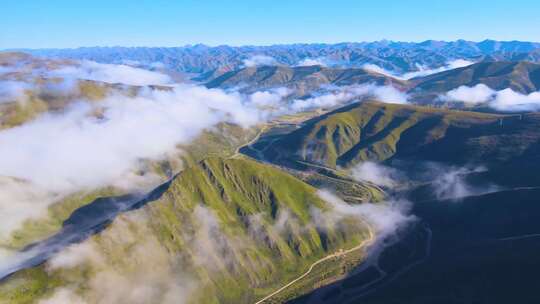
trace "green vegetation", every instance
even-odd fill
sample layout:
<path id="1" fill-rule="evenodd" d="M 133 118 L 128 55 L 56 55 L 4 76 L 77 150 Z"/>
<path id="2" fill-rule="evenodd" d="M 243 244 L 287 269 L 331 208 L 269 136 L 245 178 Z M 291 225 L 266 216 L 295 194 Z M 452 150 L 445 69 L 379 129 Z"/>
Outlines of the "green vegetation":
<path id="1" fill-rule="evenodd" d="M 284 303 L 291 299 L 295 299 L 317 288 L 327 285 L 344 278 L 347 274 L 361 263 L 365 256 L 365 250 L 355 250 L 343 256 L 337 257 L 323 262 L 314 267 L 311 273 L 300 281 L 279 293 L 267 301 L 267 303 Z"/>
<path id="2" fill-rule="evenodd" d="M 43 101 L 37 98 L 33 98 L 23 103 L 19 102 L 0 104 L 0 129 L 8 128 L 20 125 L 30 120 L 34 119 L 38 115 L 48 110 L 47 104 Z"/>
<path id="3" fill-rule="evenodd" d="M 71 195 L 52 205 L 48 208 L 47 216 L 42 218 L 30 219 L 24 222 L 22 227 L 14 231 L 8 240 L 1 242 L 0 246 L 7 247 L 13 249 L 21 249 L 30 244 L 50 236 L 61 229 L 63 222 L 77 209 L 91 202 L 100 197 L 112 196 L 118 194 L 118 191 L 111 188 L 107 188 L 87 193 L 78 193 Z"/>
<path id="4" fill-rule="evenodd" d="M 255 137 L 259 127 L 253 127 L 248 129 L 229 123 L 220 123 L 213 129 L 204 131 L 188 145 L 183 146 L 180 148 L 184 151 L 183 156 L 186 159 L 197 162 L 209 157 L 220 157 L 225 158 L 233 156 L 236 152 L 237 148 L 245 144 Z"/>
<path id="5" fill-rule="evenodd" d="M 45 271 L 44 267 L 36 267 L 24 270 L 18 272 L 11 277 L 7 281 L 0 284 L 0 304 L 9 304 L 13 303 L 22 304 L 36 303 L 36 300 L 44 296 L 53 292 L 54 288 L 61 286 L 63 282 L 56 278 L 52 277 Z"/>
<path id="6" fill-rule="evenodd" d="M 26 91 L 24 96 L 19 100 L 13 100 L 13 102 L 5 103 L 0 104 L 0 129 L 5 129 L 21 125 L 33 119 L 46 112 L 63 111 L 70 103 L 81 100 L 87 100 L 91 102 L 96 102 L 101 100 L 114 89 L 114 85 L 105 84 L 93 81 L 83 80 L 78 81 L 77 87 L 71 92 L 65 92 L 62 94 L 52 93 L 45 91 L 42 92 L 42 87 L 62 81 L 61 79 L 43 79 L 37 78 L 33 84 L 35 87 Z"/>
<path id="7" fill-rule="evenodd" d="M 187 273 L 193 274 L 198 284 L 192 298 L 194 303 L 227 303 L 254 302 L 306 271 L 313 262 L 340 249 L 352 248 L 366 238 L 368 228 L 359 219 L 344 217 L 333 223 L 331 215 L 323 223 L 314 217 L 314 213 L 330 211 L 328 205 L 318 197 L 315 188 L 273 166 L 261 164 L 244 158 L 210 158 L 191 165 L 175 177 L 162 197 L 148 204 L 141 209 L 122 216 L 133 219 L 126 225 L 128 231 L 114 231 L 124 219 L 118 219 L 104 232 L 92 237 L 85 243 L 92 243 L 118 273 L 133 273 L 135 264 L 128 262 L 140 259 L 129 255 L 141 251 L 134 248 L 150 239 L 155 239 L 150 248 L 166 253 L 167 269 L 177 267 Z M 89 286 L 93 276 L 101 270 L 94 265 L 85 264 L 66 270 L 45 271 L 45 265 L 28 271 L 33 271 L 37 275 L 25 275 L 20 272 L 2 284 L 2 300 L 12 303 L 29 303 L 43 296 L 50 296 L 56 286 L 69 286 L 84 298 L 93 299 L 96 286 Z M 328 281 L 343 274 L 343 263 L 319 265 L 313 275 L 320 274 Z M 289 291 L 291 296 L 306 292 L 317 286 L 315 277 L 311 276 L 306 282 L 301 282 Z M 152 261 L 155 257 L 149 260 L 138 262 L 137 269 Z M 25 286 L 31 286 L 31 293 L 24 292 Z M 120 242 L 118 235 L 124 236 Z"/>
<path id="8" fill-rule="evenodd" d="M 540 118 L 537 114 L 517 115 L 497 115 L 408 105 L 388 104 L 373 102 L 364 102 L 342 108 L 307 122 L 302 128 L 296 130 L 276 141 L 267 150 L 266 156 L 276 161 L 304 161 L 315 164 L 319 164 L 332 168 L 339 166 L 349 168 L 362 161 L 383 161 L 393 158 L 406 158 L 463 163 L 475 160 L 484 161 L 505 161 L 517 156 L 534 153 L 533 147 L 540 136 Z"/>
<path id="9" fill-rule="evenodd" d="M 374 72 L 367 71 L 361 68 L 331 68 L 319 66 L 301 66 L 297 67 L 277 66 L 261 66 L 259 67 L 248 67 L 228 72 L 217 77 L 208 82 L 206 86 L 211 88 L 218 87 L 232 87 L 244 84 L 249 84 L 249 89 L 253 90 L 265 88 L 273 88 L 283 86 L 294 88 L 298 91 L 296 96 L 302 96 L 323 85 L 333 84 L 336 85 L 350 85 L 368 83 L 374 83 L 380 85 L 393 85 L 399 88 L 406 88 L 407 82 Z"/>
<path id="10" fill-rule="evenodd" d="M 207 283 L 205 290 L 213 290 L 213 294 L 220 303 L 237 303 L 239 298 L 255 300 L 270 290 L 298 275 L 309 263 L 342 246 L 346 247 L 358 243 L 365 228 L 358 223 L 352 223 L 343 231 L 322 230 L 313 225 L 310 212 L 311 208 L 325 209 L 325 204 L 315 193 L 315 189 L 293 177 L 271 166 L 261 164 L 245 159 L 222 159 L 214 158 L 203 161 L 181 173 L 175 180 L 160 201 L 149 205 L 150 221 L 167 248 L 185 248 L 186 240 L 179 237 L 186 230 L 186 226 L 197 226 L 191 215 L 199 204 L 210 210 L 218 219 L 223 234 L 228 238 L 237 240 L 244 247 L 241 251 L 231 246 L 232 263 L 224 266 L 217 272 L 202 268 L 195 268 L 200 277 L 221 278 Z M 287 221 L 284 227 L 278 227 L 280 219 Z"/>
<path id="11" fill-rule="evenodd" d="M 430 94 L 435 95 L 439 93 L 443 93 L 463 85 L 472 86 L 482 83 L 495 90 L 502 90 L 508 88 L 521 93 L 526 94 L 540 90 L 540 64 L 524 61 L 511 62 L 507 61 L 500 61 L 498 62 L 482 62 L 462 68 L 447 71 L 427 76 L 416 80 L 415 89 L 426 91 Z"/>

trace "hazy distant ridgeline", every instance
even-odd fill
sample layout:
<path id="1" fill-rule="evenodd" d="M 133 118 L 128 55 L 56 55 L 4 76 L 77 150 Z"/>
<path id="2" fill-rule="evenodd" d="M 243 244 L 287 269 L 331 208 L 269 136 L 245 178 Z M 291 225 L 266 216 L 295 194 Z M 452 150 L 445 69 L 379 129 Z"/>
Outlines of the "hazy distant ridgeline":
<path id="1" fill-rule="evenodd" d="M 200 44 L 192 46 L 178 47 L 89 47 L 73 49 L 48 49 L 22 50 L 40 56 L 92 60 L 105 63 L 124 63 L 128 62 L 149 65 L 159 62 L 169 69 L 192 73 L 210 73 L 216 70 L 227 71 L 237 69 L 253 56 L 270 56 L 277 64 L 296 65 L 307 59 L 320 61 L 328 65 L 336 65 L 348 67 L 358 67 L 368 63 L 376 64 L 382 68 L 400 73 L 418 70 L 418 65 L 430 68 L 443 66 L 447 61 L 455 59 L 501 61 L 499 60 L 519 61 L 523 60 L 536 62 L 540 61 L 540 43 L 516 41 L 502 41 L 486 40 L 479 42 L 460 40 L 450 42 L 429 40 L 420 43 L 384 41 L 372 42 L 327 44 L 302 44 L 234 47 L 225 45 L 213 47 Z"/>

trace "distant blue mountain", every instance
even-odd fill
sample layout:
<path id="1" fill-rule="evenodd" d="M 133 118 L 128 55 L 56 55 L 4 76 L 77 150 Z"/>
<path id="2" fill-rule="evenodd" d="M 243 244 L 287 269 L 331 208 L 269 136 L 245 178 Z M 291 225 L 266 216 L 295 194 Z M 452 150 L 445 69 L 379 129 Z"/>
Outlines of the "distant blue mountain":
<path id="1" fill-rule="evenodd" d="M 172 70 L 191 73 L 215 73 L 236 69 L 244 64 L 244 60 L 257 55 L 269 56 L 275 59 L 276 63 L 286 65 L 295 65 L 306 59 L 319 59 L 330 65 L 346 67 L 358 67 L 368 63 L 376 64 L 383 68 L 399 73 L 417 70 L 419 64 L 431 68 L 441 66 L 450 60 L 463 59 L 478 61 L 525 61 L 540 62 L 540 43 L 517 41 L 502 41 L 486 40 L 479 42 L 460 40 L 450 42 L 431 40 L 417 43 L 411 42 L 398 42 L 383 40 L 372 42 L 325 44 L 299 44 L 260 46 L 248 46 L 234 47 L 225 45 L 212 47 L 201 44 L 181 47 L 87 47 L 72 49 L 27 49 L 21 50 L 35 55 L 48 57 L 92 60 L 105 63 L 138 63 L 142 65 L 150 65 L 157 62 Z"/>

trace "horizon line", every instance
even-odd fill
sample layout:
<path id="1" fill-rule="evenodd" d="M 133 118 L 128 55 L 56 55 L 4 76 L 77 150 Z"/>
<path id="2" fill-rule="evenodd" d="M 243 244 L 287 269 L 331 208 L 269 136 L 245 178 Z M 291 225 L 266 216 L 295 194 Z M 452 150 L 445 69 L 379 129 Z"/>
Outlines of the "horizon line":
<path id="1" fill-rule="evenodd" d="M 414 41 L 406 41 L 385 39 L 368 41 L 354 41 L 332 42 L 306 42 L 284 43 L 262 44 L 241 44 L 237 45 L 229 44 L 216 44 L 214 45 L 201 42 L 201 43 L 165 46 L 148 46 L 140 45 L 134 46 L 112 45 L 77 46 L 75 47 L 54 47 L 32 48 L 22 47 L 6 48 L 0 49 L 0 51 L 25 51 L 48 50 L 72 50 L 88 48 L 182 48 L 205 47 L 210 48 L 229 47 L 234 48 L 257 47 L 293 46 L 298 45 L 329 45 L 352 44 L 396 43 L 423 44 L 421 43 L 431 42 L 450 43 L 457 42 L 480 43 L 490 41 L 488 42 L 511 43 L 513 42 L 524 43 L 540 44 L 540 41 L 518 40 L 499 40 L 487 38 L 485 39 L 476 41 L 463 39 L 449 40 L 442 40 L 430 39 Z"/>

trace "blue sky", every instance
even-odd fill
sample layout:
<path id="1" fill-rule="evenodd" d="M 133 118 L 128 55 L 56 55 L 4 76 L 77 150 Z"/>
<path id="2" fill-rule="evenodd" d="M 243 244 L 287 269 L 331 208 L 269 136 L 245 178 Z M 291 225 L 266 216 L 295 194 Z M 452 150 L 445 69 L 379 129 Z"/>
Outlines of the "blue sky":
<path id="1" fill-rule="evenodd" d="M 0 49 L 11 48 L 75 47 L 82 46 L 179 46 L 187 44 L 203 43 L 211 45 L 227 44 L 234 45 L 264 45 L 280 43 L 366 41 L 386 39 L 402 41 L 420 41 L 428 39 L 447 40 L 463 39 L 479 41 L 484 39 L 540 41 L 540 0 L 449 0 L 445 1 L 429 0 L 368 0 L 323 1 L 313 0 L 268 1 L 264 0 L 181 1 L 97 0 L 2 0 L 0 24 Z"/>

